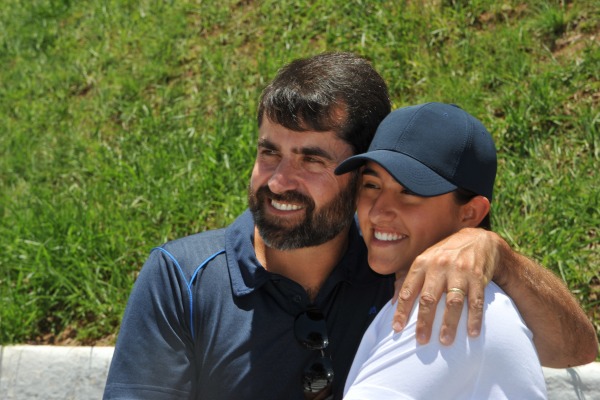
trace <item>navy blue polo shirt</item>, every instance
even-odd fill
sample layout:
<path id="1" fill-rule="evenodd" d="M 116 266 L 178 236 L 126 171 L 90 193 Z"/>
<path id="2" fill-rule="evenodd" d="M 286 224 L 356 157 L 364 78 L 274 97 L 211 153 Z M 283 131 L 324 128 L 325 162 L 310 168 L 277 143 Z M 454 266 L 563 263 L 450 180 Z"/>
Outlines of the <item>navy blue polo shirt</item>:
<path id="1" fill-rule="evenodd" d="M 251 214 L 247 211 L 226 229 L 205 232 L 170 242 L 152 251 L 135 284 L 124 315 L 104 394 L 105 399 L 129 398 L 152 399 L 249 399 L 304 399 L 301 381 L 302 370 L 315 356 L 316 351 L 306 349 L 295 339 L 294 328 L 295 316 L 311 305 L 307 294 L 300 285 L 280 275 L 266 271 L 256 258 L 253 246 L 254 225 Z M 367 267 L 366 248 L 353 222 L 347 253 L 324 283 L 314 303 L 325 315 L 330 342 L 326 352 L 332 359 L 335 376 L 333 383 L 334 398 L 341 399 L 345 380 L 362 335 L 376 314 L 393 295 L 393 276 L 382 277 Z"/>

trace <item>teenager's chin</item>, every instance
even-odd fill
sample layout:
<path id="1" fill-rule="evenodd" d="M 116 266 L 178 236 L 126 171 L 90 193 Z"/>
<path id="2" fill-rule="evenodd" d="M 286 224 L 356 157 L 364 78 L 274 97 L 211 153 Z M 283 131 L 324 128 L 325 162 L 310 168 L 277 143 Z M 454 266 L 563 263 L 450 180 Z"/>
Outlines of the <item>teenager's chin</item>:
<path id="1" fill-rule="evenodd" d="M 382 275 L 386 275 L 395 274 L 398 269 L 395 267 L 395 263 L 390 260 L 375 259 L 369 258 L 369 265 L 372 270 L 377 273 Z"/>

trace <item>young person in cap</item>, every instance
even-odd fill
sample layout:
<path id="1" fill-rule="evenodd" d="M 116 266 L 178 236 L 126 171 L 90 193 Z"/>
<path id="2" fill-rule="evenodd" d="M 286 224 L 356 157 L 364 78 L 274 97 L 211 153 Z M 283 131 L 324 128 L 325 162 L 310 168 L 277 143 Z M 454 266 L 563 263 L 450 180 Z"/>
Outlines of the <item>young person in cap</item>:
<path id="1" fill-rule="evenodd" d="M 249 209 L 226 228 L 174 240 L 152 251 L 136 282 L 122 322 L 106 386 L 104 398 L 184 399 L 299 399 L 331 391 L 335 399 L 342 396 L 345 379 L 362 335 L 376 313 L 393 295 L 393 275 L 381 276 L 368 269 L 365 246 L 354 221 L 356 181 L 354 175 L 336 176 L 333 169 L 348 156 L 366 151 L 379 123 L 391 110 L 385 82 L 366 60 L 348 53 L 328 53 L 297 60 L 282 68 L 261 96 L 258 112 L 258 149 L 249 188 Z M 466 250 L 457 255 L 457 265 L 468 264 L 471 269 L 457 269 L 450 283 L 467 291 L 466 282 L 478 282 L 481 286 L 468 289 L 474 298 L 484 291 L 481 282 L 509 265 L 505 258 L 515 253 L 507 249 L 488 262 L 473 255 L 493 251 L 498 246 L 470 231 L 441 247 L 458 246 Z M 559 294 L 538 312 L 580 316 L 580 311 Z M 447 278 L 418 271 L 425 285 L 448 285 Z M 538 295 L 535 287 L 514 294 L 527 304 Z M 546 341 L 574 341 L 562 331 L 546 335 Z M 561 362 L 582 362 L 581 354 L 565 353 Z M 540 331 L 549 330 L 545 321 L 538 321 Z M 560 288 L 560 282 L 549 281 L 547 285 Z M 531 275 L 544 268 L 532 265 Z M 448 269 L 433 260 L 428 265 Z M 481 314 L 476 307 L 469 314 Z"/>
<path id="2" fill-rule="evenodd" d="M 490 229 L 489 212 L 497 166 L 495 146 L 492 137 L 479 121 L 457 106 L 439 103 L 429 103 L 395 110 L 381 123 L 367 152 L 349 158 L 335 170 L 339 175 L 361 168 L 361 181 L 357 204 L 358 221 L 368 250 L 369 264 L 374 271 L 383 274 L 395 273 L 397 280 L 403 280 L 415 258 L 430 246 L 465 227 Z M 419 346 L 415 340 L 417 313 L 414 309 L 403 332 L 395 334 L 389 323 L 394 313 L 394 307 L 390 302 L 382 309 L 365 333 L 356 355 L 347 380 L 345 399 L 432 399 L 437 398 L 460 399 L 533 399 L 546 397 L 544 378 L 531 334 L 512 301 L 501 288 L 492 282 L 485 287 L 483 328 L 479 338 L 468 338 L 466 318 L 461 318 L 453 346 L 443 346 L 436 342 Z M 442 298 L 434 323 L 434 330 L 440 327 L 446 298 Z M 463 299 L 465 294 L 460 288 L 452 288 L 442 297 Z"/>

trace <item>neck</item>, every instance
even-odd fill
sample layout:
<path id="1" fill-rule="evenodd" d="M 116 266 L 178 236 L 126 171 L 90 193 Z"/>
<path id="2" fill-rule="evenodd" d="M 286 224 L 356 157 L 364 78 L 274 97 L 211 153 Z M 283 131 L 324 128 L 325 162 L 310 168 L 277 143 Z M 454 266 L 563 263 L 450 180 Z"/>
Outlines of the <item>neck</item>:
<path id="1" fill-rule="evenodd" d="M 306 291 L 312 301 L 314 300 L 324 282 L 344 255 L 347 249 L 349 228 L 344 230 L 333 239 L 321 245 L 291 250 L 279 250 L 266 246 L 256 227 L 254 245 L 257 258 L 266 270 L 286 277 L 300 284 Z"/>

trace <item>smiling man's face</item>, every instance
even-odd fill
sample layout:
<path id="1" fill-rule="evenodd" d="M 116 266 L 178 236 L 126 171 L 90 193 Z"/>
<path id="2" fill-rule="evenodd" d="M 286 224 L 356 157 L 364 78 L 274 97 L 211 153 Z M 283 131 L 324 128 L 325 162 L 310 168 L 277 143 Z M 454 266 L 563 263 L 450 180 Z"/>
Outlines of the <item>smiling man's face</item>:
<path id="1" fill-rule="evenodd" d="M 265 118 L 259 128 L 258 151 L 251 178 L 248 194 L 249 207 L 259 232 L 267 246 L 281 250 L 287 250 L 320 245 L 334 238 L 350 225 L 355 209 L 356 178 L 354 174 L 334 175 L 334 169 L 344 159 L 352 155 L 352 149 L 350 145 L 336 136 L 335 132 L 292 131 Z"/>

